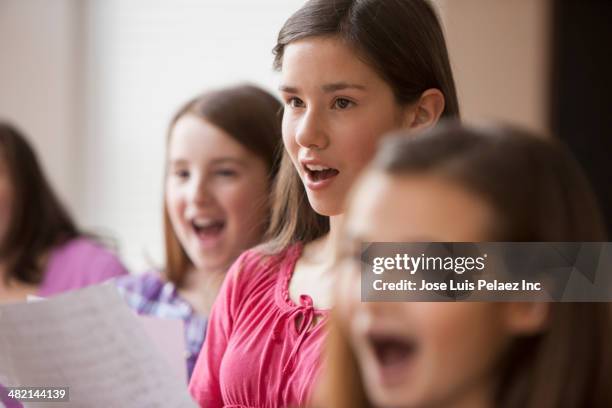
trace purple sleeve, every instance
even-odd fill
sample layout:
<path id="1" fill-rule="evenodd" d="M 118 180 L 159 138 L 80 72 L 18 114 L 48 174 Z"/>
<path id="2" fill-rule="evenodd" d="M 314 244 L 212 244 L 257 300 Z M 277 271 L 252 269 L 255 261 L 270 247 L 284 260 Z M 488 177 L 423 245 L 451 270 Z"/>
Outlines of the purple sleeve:
<path id="1" fill-rule="evenodd" d="M 109 252 L 106 252 L 106 254 L 100 256 L 100 262 L 98 268 L 92 268 L 92 273 L 88 277 L 92 284 L 105 281 L 109 279 L 128 274 L 128 272 L 126 268 L 120 261 L 116 256 Z"/>
<path id="2" fill-rule="evenodd" d="M 77 238 L 53 250 L 48 261 L 42 284 L 39 290 L 38 296 L 49 296 L 103 282 L 111 278 L 127 274 L 127 270 L 116 256 L 98 243 L 86 238 Z"/>
<path id="3" fill-rule="evenodd" d="M 18 401 L 9 397 L 8 395 L 8 391 L 1 383 L 0 386 L 0 403 L 2 403 L 5 408 L 23 408 L 23 405 Z"/>

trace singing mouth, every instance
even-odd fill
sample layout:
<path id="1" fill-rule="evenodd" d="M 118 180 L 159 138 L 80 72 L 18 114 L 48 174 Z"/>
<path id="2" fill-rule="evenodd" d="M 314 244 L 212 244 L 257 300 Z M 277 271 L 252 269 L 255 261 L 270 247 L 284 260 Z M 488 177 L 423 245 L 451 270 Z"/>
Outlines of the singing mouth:
<path id="1" fill-rule="evenodd" d="M 199 218 L 194 218 L 191 222 L 192 227 L 195 233 L 200 239 L 204 240 L 218 237 L 223 231 L 226 225 L 225 219 Z"/>
<path id="2" fill-rule="evenodd" d="M 309 164 L 304 164 L 303 167 L 306 173 L 309 180 L 316 182 L 327 180 L 333 178 L 339 174 L 339 170 L 329 167 L 321 165 Z"/>
<path id="3" fill-rule="evenodd" d="M 411 360 L 414 358 L 418 350 L 417 342 L 413 340 L 404 338 L 376 335 L 371 335 L 367 338 L 379 365 L 384 368 L 407 364 Z"/>

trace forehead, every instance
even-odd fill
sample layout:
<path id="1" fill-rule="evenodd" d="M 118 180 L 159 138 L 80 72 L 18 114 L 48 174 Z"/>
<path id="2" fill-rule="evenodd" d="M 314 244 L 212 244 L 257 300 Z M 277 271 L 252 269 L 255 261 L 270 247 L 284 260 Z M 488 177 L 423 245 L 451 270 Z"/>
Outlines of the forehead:
<path id="1" fill-rule="evenodd" d="M 383 81 L 375 70 L 363 61 L 355 50 L 339 38 L 331 36 L 309 37 L 295 41 L 287 45 L 284 52 L 281 74 L 283 82 L 289 85 L 314 83 L 315 84 L 345 80 L 349 80 L 362 83 L 379 83 Z"/>
<path id="2" fill-rule="evenodd" d="M 220 156 L 226 156 L 245 157 L 249 155 L 247 149 L 222 129 L 203 119 L 192 114 L 186 114 L 177 120 L 171 131 L 168 146 L 168 153 L 170 158 L 198 158 L 205 159 Z"/>
<path id="3" fill-rule="evenodd" d="M 375 172 L 366 176 L 358 185 L 349 206 L 349 216 L 347 222 L 347 228 L 350 234 L 366 241 L 396 241 L 400 242 L 421 241 L 436 241 L 461 242 L 485 241 L 494 218 L 492 209 L 483 199 L 459 186 L 440 177 L 432 175 L 391 176 Z"/>

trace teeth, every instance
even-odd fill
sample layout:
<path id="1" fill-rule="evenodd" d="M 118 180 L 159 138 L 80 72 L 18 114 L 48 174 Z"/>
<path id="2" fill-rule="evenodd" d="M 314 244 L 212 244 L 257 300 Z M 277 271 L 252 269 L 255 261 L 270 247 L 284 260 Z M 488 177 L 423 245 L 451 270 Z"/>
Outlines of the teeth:
<path id="1" fill-rule="evenodd" d="M 328 170 L 331 168 L 318 165 L 316 165 L 306 164 L 306 168 L 311 171 L 321 171 Z"/>
<path id="2" fill-rule="evenodd" d="M 193 218 L 193 223 L 196 227 L 201 228 L 205 228 L 211 226 L 219 221 L 216 221 L 218 220 L 207 218 L 195 218 L 194 220 Z"/>

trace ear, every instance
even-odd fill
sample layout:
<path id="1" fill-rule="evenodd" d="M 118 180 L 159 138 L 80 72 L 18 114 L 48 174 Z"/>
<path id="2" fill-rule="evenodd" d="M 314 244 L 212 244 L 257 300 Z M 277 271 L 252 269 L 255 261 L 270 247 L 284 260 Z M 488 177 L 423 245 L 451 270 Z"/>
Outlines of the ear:
<path id="1" fill-rule="evenodd" d="M 418 101 L 407 108 L 404 119 L 404 126 L 413 130 L 422 130 L 434 126 L 438 121 L 445 107 L 445 100 L 444 96 L 440 90 L 432 88 L 423 92 Z"/>
<path id="2" fill-rule="evenodd" d="M 508 332 L 515 335 L 530 335 L 539 333 L 545 330 L 547 326 L 550 308 L 548 303 L 540 302 L 511 302 L 503 305 L 504 309 L 504 322 Z"/>

